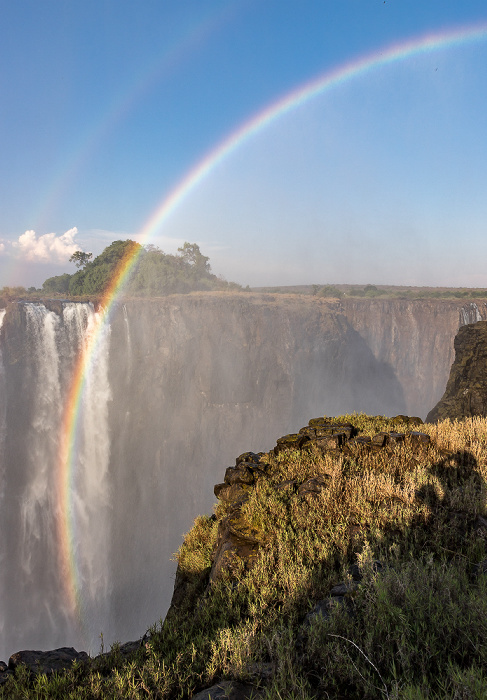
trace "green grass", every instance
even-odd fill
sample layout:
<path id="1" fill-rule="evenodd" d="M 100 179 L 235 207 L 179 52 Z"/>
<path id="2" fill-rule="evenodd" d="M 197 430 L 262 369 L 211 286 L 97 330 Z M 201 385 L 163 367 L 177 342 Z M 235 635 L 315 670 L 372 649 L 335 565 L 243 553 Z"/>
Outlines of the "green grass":
<path id="1" fill-rule="evenodd" d="M 262 698 L 415 698 L 487 698 L 487 575 L 474 576 L 474 565 L 487 558 L 487 531 L 477 517 L 486 515 L 487 420 L 476 418 L 421 427 L 433 438 L 430 447 L 415 449 L 411 441 L 373 453 L 359 448 L 345 455 L 293 451 L 267 455 L 268 471 L 249 491 L 239 517 L 262 534 L 262 545 L 251 568 L 242 560 L 209 587 L 208 582 L 220 521 L 231 511 L 228 503 L 215 506 L 216 518 L 198 517 L 177 554 L 179 596 L 162 625 L 155 626 L 149 641 L 130 659 L 123 659 L 115 646 L 111 656 L 49 679 L 42 675 L 32 681 L 24 670 L 0 690 L 0 698 L 186 698 L 220 680 L 231 679 L 252 683 Z M 329 618 L 317 615 L 306 626 L 303 619 L 337 582 L 350 580 L 348 567 L 358 562 L 363 578 L 357 589 L 348 595 L 348 605 L 334 608 Z M 353 423 L 364 435 L 386 430 L 415 430 L 414 426 L 380 417 L 353 415 L 340 418 Z M 317 497 L 301 497 L 295 489 L 276 490 L 276 485 L 291 479 L 299 485 L 311 477 L 327 473 L 327 485 Z M 372 561 L 381 560 L 384 569 L 376 573 Z"/>

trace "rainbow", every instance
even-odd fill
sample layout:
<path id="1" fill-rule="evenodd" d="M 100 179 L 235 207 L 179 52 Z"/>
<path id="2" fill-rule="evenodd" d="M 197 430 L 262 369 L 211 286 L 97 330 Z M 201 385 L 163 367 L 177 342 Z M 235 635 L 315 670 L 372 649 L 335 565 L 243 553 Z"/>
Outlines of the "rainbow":
<path id="1" fill-rule="evenodd" d="M 487 39 L 487 23 L 417 37 L 351 61 L 333 69 L 305 83 L 256 114 L 234 131 L 198 162 L 162 201 L 142 228 L 137 237 L 142 242 L 149 240 L 166 222 L 172 214 L 201 182 L 224 160 L 247 141 L 274 121 L 319 95 L 351 80 L 363 76 L 377 68 L 421 54 Z M 79 593 L 76 563 L 74 553 L 74 540 L 71 498 L 78 418 L 86 377 L 90 374 L 100 336 L 100 326 L 109 320 L 113 306 L 138 258 L 141 248 L 136 243 L 123 258 L 103 296 L 98 330 L 92 334 L 79 358 L 73 375 L 65 410 L 58 467 L 61 498 L 58 534 L 62 576 L 64 582 L 67 602 L 74 617 L 81 618 L 82 604 Z"/>

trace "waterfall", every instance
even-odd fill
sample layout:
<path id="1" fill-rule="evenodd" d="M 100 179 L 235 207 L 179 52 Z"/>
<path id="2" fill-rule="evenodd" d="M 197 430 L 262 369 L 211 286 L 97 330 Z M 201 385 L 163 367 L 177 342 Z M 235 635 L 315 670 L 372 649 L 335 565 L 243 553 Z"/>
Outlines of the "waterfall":
<path id="1" fill-rule="evenodd" d="M 9 607 L 16 611 L 16 618 L 8 623 L 14 626 L 14 635 L 21 635 L 26 626 L 32 634 L 34 625 L 46 630 L 57 625 L 67 633 L 67 618 L 58 620 L 58 602 L 60 598 L 56 528 L 58 514 L 55 469 L 58 452 L 61 409 L 60 365 L 57 338 L 60 326 L 59 316 L 40 305 L 26 304 L 25 309 L 28 350 L 31 356 L 31 375 L 28 379 L 32 382 L 31 405 L 31 421 L 28 432 L 24 436 L 25 451 L 23 464 L 19 464 L 22 478 L 15 484 L 13 493 L 9 490 L 9 498 L 15 495 L 18 502 L 18 521 L 15 532 L 18 539 L 14 556 L 16 563 L 16 588 L 5 592 Z M 10 520 L 14 519 L 14 514 L 10 512 Z M 8 563 L 10 570 L 11 556 Z"/>
<path id="2" fill-rule="evenodd" d="M 92 648 L 109 617 L 110 577 L 108 565 L 110 541 L 110 518 L 111 494 L 108 479 L 108 471 L 110 452 L 110 440 L 108 424 L 108 404 L 111 399 L 111 392 L 108 380 L 108 361 L 110 330 L 109 324 L 100 324 L 99 314 L 95 313 L 91 304 L 65 303 L 63 309 L 63 317 L 67 341 L 73 357 L 73 347 L 77 354 L 96 332 L 97 338 L 89 367 L 85 374 L 85 385 L 81 396 L 76 438 L 76 448 L 71 467 L 74 479 L 71 486 L 74 533 L 73 547 L 73 558 L 77 565 L 75 576 L 82 607 L 83 624 L 88 632 L 86 642 Z"/>
<path id="3" fill-rule="evenodd" d="M 2 522 L 3 538 L 8 543 L 2 552 L 6 568 L 1 597 L 5 606 L 0 654 L 8 655 L 17 648 L 72 645 L 97 650 L 99 635 L 108 616 L 109 587 L 107 570 L 110 496 L 107 477 L 109 457 L 108 403 L 111 397 L 108 375 L 109 326 L 103 326 L 97 336 L 78 411 L 75 454 L 70 469 L 69 529 L 72 534 L 72 572 L 60 569 L 59 533 L 66 516 L 63 495 L 60 491 L 59 461 L 63 416 L 77 358 L 93 333 L 99 320 L 91 303 L 62 303 L 62 316 L 40 304 L 24 302 L 25 331 L 23 386 L 1 392 L 7 397 L 2 408 L 7 426 L 7 442 L 13 432 L 2 493 L 17 507 L 8 509 L 7 519 Z M 82 625 L 68 605 L 66 593 L 66 576 L 71 576 L 81 607 Z"/>
<path id="4" fill-rule="evenodd" d="M 2 400 L 5 395 L 5 374 L 3 360 L 2 347 L 0 342 L 0 478 L 3 483 L 4 458 L 3 451 L 4 447 L 6 427 L 5 422 L 5 408 L 6 408 L 4 400 Z M 0 341 L 2 333 L 1 330 L 7 309 L 0 309 Z M 0 488 L 0 498 L 3 493 L 3 489 Z"/>
<path id="5" fill-rule="evenodd" d="M 460 318 L 460 326 L 462 326 L 478 322 L 483 320 L 478 306 L 475 302 L 471 302 L 466 304 L 459 310 Z"/>
<path id="6" fill-rule="evenodd" d="M 127 309 L 126 304 L 122 304 L 122 309 L 124 321 L 126 332 L 126 342 L 128 353 L 127 379 L 128 383 L 131 377 L 132 371 L 132 343 L 131 338 L 129 321 Z"/>

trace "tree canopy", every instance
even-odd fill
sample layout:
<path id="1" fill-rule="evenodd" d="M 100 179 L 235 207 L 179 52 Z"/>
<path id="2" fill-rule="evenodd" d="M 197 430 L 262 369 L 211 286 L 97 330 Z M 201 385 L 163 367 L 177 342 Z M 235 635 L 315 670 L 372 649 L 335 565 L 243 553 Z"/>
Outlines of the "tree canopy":
<path id="1" fill-rule="evenodd" d="M 165 253 L 156 246 L 149 244 L 144 247 L 132 240 L 113 241 L 95 260 L 89 260 L 91 254 L 78 251 L 71 256 L 71 261 L 81 268 L 73 274 L 65 274 L 47 279 L 42 286 L 42 292 L 72 295 L 82 295 L 101 294 L 106 290 L 120 266 L 126 260 L 135 256 L 136 259 L 126 285 L 126 293 L 135 296 L 162 296 L 173 293 L 222 289 L 240 289 L 239 285 L 227 282 L 212 274 L 208 257 L 202 254 L 198 244 L 185 242 L 176 255 Z"/>
<path id="2" fill-rule="evenodd" d="M 93 254 L 91 253 L 80 251 L 75 251 L 69 259 L 69 262 L 74 262 L 77 268 L 81 268 L 85 266 L 91 259 Z"/>

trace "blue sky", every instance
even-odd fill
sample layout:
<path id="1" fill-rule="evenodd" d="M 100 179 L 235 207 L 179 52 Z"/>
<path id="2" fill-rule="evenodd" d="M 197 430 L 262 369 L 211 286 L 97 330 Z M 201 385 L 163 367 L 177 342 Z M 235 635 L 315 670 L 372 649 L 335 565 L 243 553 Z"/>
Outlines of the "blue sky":
<path id="1" fill-rule="evenodd" d="M 185 240 L 199 243 L 216 273 L 246 285 L 357 283 L 487 286 L 487 133 L 487 36 L 410 55 L 349 78 L 276 117 L 217 162 L 146 239 L 147 222 L 174 188 L 210 153 L 243 124 L 303 84 L 347 64 L 423 36 L 487 24 L 486 1 L 408 0 L 143 0 L 26 1 L 0 0 L 0 285 L 40 285 L 48 276 L 76 270 L 67 260 L 76 247 L 97 254 L 114 239 L 131 238 L 156 244 L 171 253 Z"/>

